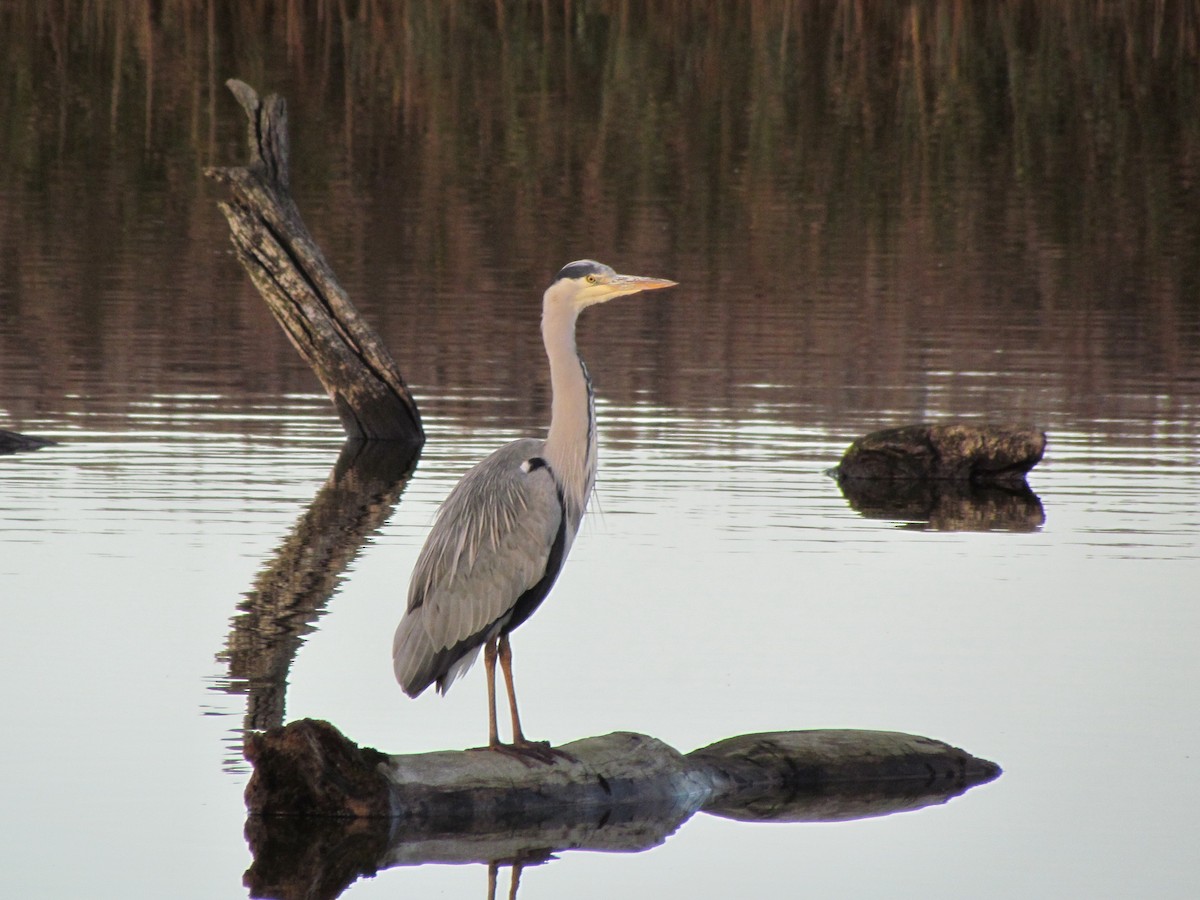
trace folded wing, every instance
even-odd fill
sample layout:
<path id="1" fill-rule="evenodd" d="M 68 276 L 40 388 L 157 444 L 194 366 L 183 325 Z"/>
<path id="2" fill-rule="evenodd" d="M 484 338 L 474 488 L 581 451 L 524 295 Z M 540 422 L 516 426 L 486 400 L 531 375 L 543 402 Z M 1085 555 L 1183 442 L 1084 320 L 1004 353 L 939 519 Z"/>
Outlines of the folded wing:
<path id="1" fill-rule="evenodd" d="M 415 696 L 435 681 L 442 692 L 470 666 L 484 642 L 525 618 L 545 595 L 560 569 L 565 549 L 564 505 L 551 470 L 540 456 L 542 441 L 530 439 L 517 441 L 500 448 L 464 475 L 443 503 L 415 567 L 409 591 L 407 611 L 396 632 L 392 651 L 396 678 L 409 696 Z"/>

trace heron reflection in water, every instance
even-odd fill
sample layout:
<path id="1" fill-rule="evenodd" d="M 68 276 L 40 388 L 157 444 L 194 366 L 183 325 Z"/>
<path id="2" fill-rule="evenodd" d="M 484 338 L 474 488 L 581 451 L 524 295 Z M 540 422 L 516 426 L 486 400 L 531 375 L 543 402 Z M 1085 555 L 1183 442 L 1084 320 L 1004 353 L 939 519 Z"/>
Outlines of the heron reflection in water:
<path id="1" fill-rule="evenodd" d="M 396 678 L 406 693 L 414 698 L 433 683 L 442 694 L 469 668 L 483 647 L 489 706 L 488 747 L 549 762 L 555 755 L 547 743 L 531 741 L 522 733 L 513 683 L 509 634 L 535 611 L 550 591 L 574 540 L 594 484 L 597 467 L 594 398 L 591 380 L 576 347 L 575 326 L 581 310 L 617 297 L 676 285 L 667 279 L 619 274 L 605 264 L 582 259 L 564 266 L 543 296 L 542 333 L 551 373 L 552 399 L 551 423 L 546 439 L 520 439 L 498 449 L 464 475 L 444 501 L 415 566 L 408 593 L 407 610 L 394 635 L 393 659 Z M 502 744 L 498 737 L 494 671 L 498 660 L 503 672 L 512 722 L 512 744 Z"/>

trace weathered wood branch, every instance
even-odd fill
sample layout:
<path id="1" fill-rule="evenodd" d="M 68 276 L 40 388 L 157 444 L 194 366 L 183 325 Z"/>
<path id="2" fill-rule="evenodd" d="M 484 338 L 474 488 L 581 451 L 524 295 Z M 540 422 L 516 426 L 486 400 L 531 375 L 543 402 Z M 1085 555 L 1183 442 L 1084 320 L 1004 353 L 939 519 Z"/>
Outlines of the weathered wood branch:
<path id="1" fill-rule="evenodd" d="M 315 372 L 330 397 L 348 435 L 353 438 L 397 440 L 418 447 L 424 443 L 424 434 L 418 409 L 394 361 L 376 332 L 360 317 L 307 228 L 290 193 L 289 151 L 285 100 L 275 94 L 262 99 L 246 84 L 232 79 L 226 83 L 247 114 L 250 162 L 244 167 L 210 167 L 204 174 L 231 189 L 232 200 L 218 204 L 228 220 L 237 256 L 295 348 Z"/>
<path id="2" fill-rule="evenodd" d="M 639 850 L 660 844 L 698 810 L 726 817 L 760 821 L 830 821 L 883 815 L 943 802 L 1000 775 L 1000 767 L 936 740 L 891 732 L 825 730 L 743 735 L 683 755 L 655 738 L 624 732 L 586 739 L 559 748 L 571 757 L 550 764 L 527 762 L 483 749 L 391 756 L 355 745 L 328 723 L 305 719 L 246 739 L 246 756 L 255 767 L 247 789 L 247 835 L 256 859 L 246 878 L 255 896 L 333 896 L 355 878 L 390 866 L 432 862 L 481 862 L 542 859 L 562 849 Z"/>

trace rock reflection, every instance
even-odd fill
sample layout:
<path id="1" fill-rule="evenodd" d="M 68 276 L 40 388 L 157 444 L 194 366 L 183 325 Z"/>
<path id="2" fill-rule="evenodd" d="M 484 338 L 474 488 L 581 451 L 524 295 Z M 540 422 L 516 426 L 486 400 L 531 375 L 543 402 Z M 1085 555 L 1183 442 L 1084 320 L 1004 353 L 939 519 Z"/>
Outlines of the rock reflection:
<path id="1" fill-rule="evenodd" d="M 987 486 L 945 481 L 893 481 L 847 480 L 840 483 L 843 495 L 853 509 L 867 518 L 902 521 L 912 529 L 942 531 L 996 531 L 1035 532 L 1045 524 L 1045 513 L 1039 497 L 1025 484 L 1015 487 Z"/>
<path id="2" fill-rule="evenodd" d="M 420 453 L 390 441 L 347 441 L 328 478 L 239 605 L 240 613 L 233 619 L 225 650 L 217 658 L 228 665 L 228 677 L 217 685 L 223 692 L 247 695 L 244 730 L 263 730 L 283 723 L 288 673 L 295 655 L 337 587 L 341 574 L 355 557 L 367 536 L 384 524 L 402 494 Z"/>
<path id="3" fill-rule="evenodd" d="M 53 445 L 53 441 L 2 429 L 0 429 L 0 455 L 36 450 Z"/>

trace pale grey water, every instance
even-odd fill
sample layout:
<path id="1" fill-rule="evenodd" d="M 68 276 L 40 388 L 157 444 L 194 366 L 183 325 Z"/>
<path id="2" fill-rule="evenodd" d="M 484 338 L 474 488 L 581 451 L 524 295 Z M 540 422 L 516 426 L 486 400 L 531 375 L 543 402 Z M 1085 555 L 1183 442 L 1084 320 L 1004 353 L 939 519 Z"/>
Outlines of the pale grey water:
<path id="1" fill-rule="evenodd" d="M 883 192 L 846 190 L 846 200 L 824 205 L 808 183 L 817 164 L 781 137 L 766 151 L 668 179 L 655 149 L 628 213 L 625 146 L 605 146 L 609 169 L 580 206 L 573 174 L 528 184 L 510 146 L 471 145 L 486 161 L 440 169 L 416 111 L 398 132 L 355 120 L 355 148 L 323 148 L 312 126 L 333 100 L 293 93 L 299 203 L 351 292 L 394 350 L 424 412 L 430 440 L 395 509 L 359 552 L 289 669 L 286 718 L 327 718 L 358 742 L 394 752 L 477 745 L 484 729 L 482 676 L 474 671 L 445 698 L 406 699 L 391 679 L 388 651 L 412 565 L 437 504 L 461 471 L 502 441 L 543 429 L 548 392 L 536 327 L 540 292 L 556 266 L 581 255 L 682 282 L 676 291 L 588 312 L 579 339 L 600 394 L 602 470 L 589 520 L 552 598 L 513 640 L 527 730 L 557 743 L 614 730 L 645 731 L 685 751 L 735 733 L 819 727 L 894 729 L 942 739 L 1004 766 L 999 780 L 922 811 L 838 824 L 748 825 L 697 815 L 661 846 L 640 854 L 570 853 L 524 874 L 521 897 L 806 894 L 819 896 L 1192 897 L 1200 893 L 1195 824 L 1200 687 L 1200 326 L 1191 157 L 1165 137 L 1100 180 L 1048 155 L 1030 182 L 990 163 L 914 184 L 904 167 L 859 172 Z M 240 161 L 238 110 L 218 92 L 211 158 L 132 142 L 95 172 L 68 148 L 44 182 L 14 164 L 0 206 L 0 426 L 54 438 L 60 446 L 0 459 L 0 568 L 4 802 L 0 886 L 8 896 L 243 896 L 245 765 L 237 757 L 246 698 L 230 691 L 223 651 L 240 603 L 328 478 L 341 444 L 336 418 L 228 255 L 214 190 L 194 180 L 196 164 Z M 854 436 L 888 425 L 947 419 L 1035 422 L 1049 433 L 1048 455 L 1029 478 L 1046 520 L 1033 531 L 944 531 L 858 515 L 824 473 Z M 480 865 L 394 867 L 351 886 L 344 896 L 480 895 L 486 882 Z M 498 227 L 513 208 L 525 224 Z"/>

